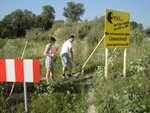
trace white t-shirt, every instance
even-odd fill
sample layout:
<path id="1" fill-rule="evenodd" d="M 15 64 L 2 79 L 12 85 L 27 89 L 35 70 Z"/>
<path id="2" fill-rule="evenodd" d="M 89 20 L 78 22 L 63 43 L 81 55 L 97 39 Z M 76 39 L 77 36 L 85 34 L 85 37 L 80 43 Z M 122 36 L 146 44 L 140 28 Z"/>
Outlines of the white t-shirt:
<path id="1" fill-rule="evenodd" d="M 72 49 L 72 43 L 68 40 L 64 42 L 61 48 L 61 54 L 66 53 L 68 53 L 69 55 L 70 49 L 71 47 Z"/>

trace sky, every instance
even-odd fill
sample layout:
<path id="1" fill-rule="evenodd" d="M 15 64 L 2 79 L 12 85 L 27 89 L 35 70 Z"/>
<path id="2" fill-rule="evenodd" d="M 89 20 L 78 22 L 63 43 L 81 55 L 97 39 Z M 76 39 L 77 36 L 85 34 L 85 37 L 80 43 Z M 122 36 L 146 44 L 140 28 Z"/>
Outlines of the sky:
<path id="1" fill-rule="evenodd" d="M 63 20 L 65 21 L 66 19 L 62 14 L 64 10 L 62 9 L 65 7 L 67 7 L 67 2 L 69 2 L 71 1 L 75 3 L 81 3 L 84 5 L 85 11 L 85 12 L 81 18 L 81 20 L 85 20 L 85 19 L 89 20 L 89 21 L 94 19 L 96 17 L 100 17 L 105 15 L 106 8 L 107 9 L 115 10 L 119 11 L 126 12 L 130 13 L 130 21 L 134 21 L 143 25 L 144 29 L 149 28 L 150 26 L 150 0 L 0 0 L 0 21 L 7 15 L 14 11 L 15 11 L 18 9 L 24 10 L 26 9 L 37 15 L 40 15 L 42 11 L 42 7 L 46 5 L 49 5 L 53 7 L 55 11 L 55 20 Z"/>

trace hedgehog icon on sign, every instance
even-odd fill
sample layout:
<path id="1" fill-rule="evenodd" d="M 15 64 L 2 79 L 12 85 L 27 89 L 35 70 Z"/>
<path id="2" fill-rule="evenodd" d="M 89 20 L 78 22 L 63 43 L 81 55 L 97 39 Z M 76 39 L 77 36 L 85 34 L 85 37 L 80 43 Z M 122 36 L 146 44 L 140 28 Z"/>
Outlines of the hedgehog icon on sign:
<path id="1" fill-rule="evenodd" d="M 113 24 L 112 21 L 113 17 L 113 13 L 112 12 L 108 12 L 107 17 L 107 21 L 112 24 Z"/>

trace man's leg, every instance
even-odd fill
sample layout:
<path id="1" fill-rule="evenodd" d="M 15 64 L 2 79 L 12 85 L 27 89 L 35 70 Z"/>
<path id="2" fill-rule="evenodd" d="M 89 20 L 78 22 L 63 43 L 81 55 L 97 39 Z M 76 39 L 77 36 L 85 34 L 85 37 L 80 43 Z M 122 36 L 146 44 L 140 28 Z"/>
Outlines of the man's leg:
<path id="1" fill-rule="evenodd" d="M 63 66 L 62 71 L 62 77 L 65 78 L 65 72 L 66 68 L 67 67 Z"/>
<path id="2" fill-rule="evenodd" d="M 71 77 L 72 71 L 72 66 L 69 66 L 68 69 L 68 76 Z"/>
<path id="3" fill-rule="evenodd" d="M 72 72 L 72 66 L 69 66 L 68 69 L 68 74 L 71 74 Z"/>

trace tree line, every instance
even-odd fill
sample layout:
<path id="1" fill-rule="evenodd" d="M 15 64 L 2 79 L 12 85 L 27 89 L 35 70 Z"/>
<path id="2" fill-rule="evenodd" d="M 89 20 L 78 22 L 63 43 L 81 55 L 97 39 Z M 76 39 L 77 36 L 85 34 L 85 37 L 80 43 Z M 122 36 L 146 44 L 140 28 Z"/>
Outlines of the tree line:
<path id="1" fill-rule="evenodd" d="M 31 29 L 34 28 L 39 28 L 43 30 L 47 30 L 51 29 L 53 24 L 54 24 L 55 20 L 55 8 L 50 5 L 46 5 L 42 7 L 42 13 L 39 15 L 35 15 L 33 12 L 26 9 L 24 10 L 18 9 L 15 11 L 11 12 L 11 14 L 5 16 L 0 23 L 0 38 L 18 38 L 25 37 L 26 33 L 26 31 Z M 85 12 L 84 5 L 80 3 L 68 2 L 67 3 L 67 7 L 62 8 L 64 9 L 63 16 L 67 18 L 65 19 L 68 21 L 81 21 L 81 17 L 84 13 Z M 61 20 L 59 21 L 63 22 L 65 21 Z"/>
<path id="2" fill-rule="evenodd" d="M 55 21 L 55 9 L 50 5 L 46 5 L 42 7 L 42 11 L 40 15 L 37 15 L 33 13 L 33 12 L 26 9 L 24 10 L 18 9 L 15 11 L 11 12 L 11 14 L 5 16 L 0 23 L 0 38 L 18 38 L 25 37 L 27 31 L 33 28 L 39 28 L 43 30 L 47 30 L 51 29 L 54 23 L 59 21 L 60 22 L 64 22 L 63 20 L 59 20 Z M 63 13 L 62 13 L 64 17 L 65 17 L 67 21 L 71 21 L 76 22 L 81 21 L 81 16 L 83 16 L 85 11 L 84 5 L 80 3 L 68 2 L 67 1 L 67 6 L 63 8 Z M 133 29 L 137 28 L 141 30 L 143 30 L 143 25 L 139 23 L 139 24 L 133 21 L 129 23 L 132 30 Z M 150 33 L 150 27 L 148 30 L 148 33 Z"/>

